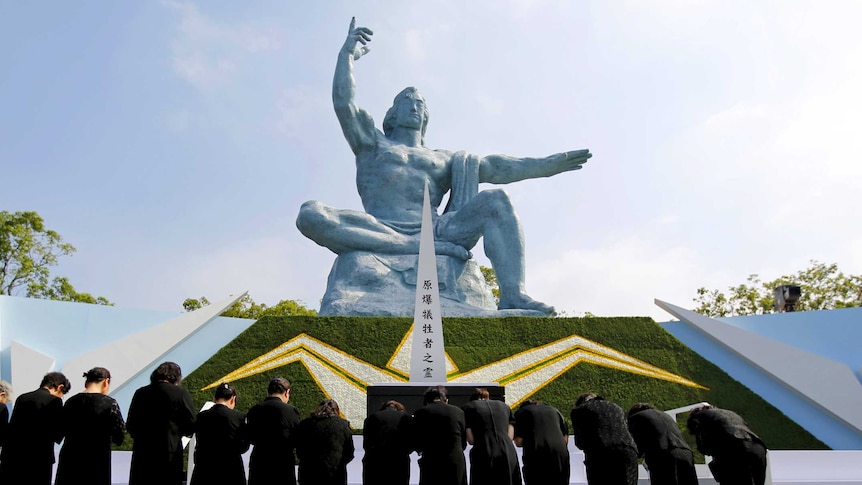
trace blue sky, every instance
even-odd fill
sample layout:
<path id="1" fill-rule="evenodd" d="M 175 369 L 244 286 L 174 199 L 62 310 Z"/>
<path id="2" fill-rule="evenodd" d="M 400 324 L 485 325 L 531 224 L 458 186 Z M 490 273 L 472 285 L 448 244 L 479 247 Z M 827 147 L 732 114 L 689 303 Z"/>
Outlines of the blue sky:
<path id="1" fill-rule="evenodd" d="M 103 295 L 124 307 L 178 310 L 184 298 L 205 295 L 214 300 L 245 289 L 266 304 L 290 297 L 317 308 L 334 255 L 301 236 L 294 223 L 301 202 L 315 199 L 337 207 L 359 209 L 353 159 L 331 108 L 330 89 L 335 60 L 352 16 L 375 32 L 371 52 L 356 63 L 357 101 L 380 123 L 396 92 L 411 84 L 424 92 L 430 111 L 428 147 L 529 157 L 588 147 L 595 155 L 581 171 L 506 186 L 524 225 L 527 247 L 527 289 L 531 295 L 571 314 L 670 316 L 651 303 L 655 297 L 689 308 L 698 287 L 724 288 L 758 272 L 765 280 L 806 267 L 810 259 L 837 263 L 846 273 L 862 273 L 862 234 L 857 201 L 862 185 L 859 133 L 862 126 L 862 4 L 855 2 L 734 1 L 580 2 L 557 1 L 323 2 L 22 2 L 2 0 L 0 14 L 0 209 L 37 211 L 79 251 L 55 268 L 81 290 Z M 475 257 L 487 265 L 479 245 Z"/>

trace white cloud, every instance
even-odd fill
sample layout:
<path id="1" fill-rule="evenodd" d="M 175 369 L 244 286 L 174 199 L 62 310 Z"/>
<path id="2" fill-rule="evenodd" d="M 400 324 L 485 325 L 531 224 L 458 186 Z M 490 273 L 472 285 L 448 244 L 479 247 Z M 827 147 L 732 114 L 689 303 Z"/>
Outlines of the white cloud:
<path id="1" fill-rule="evenodd" d="M 672 213 L 665 213 L 659 215 L 652 220 L 652 223 L 658 226 L 669 226 L 676 225 L 680 223 L 680 218 L 678 214 Z"/>
<path id="2" fill-rule="evenodd" d="M 172 61 L 172 65 L 176 73 L 183 79 L 199 89 L 204 90 L 211 88 L 218 84 L 227 81 L 236 70 L 236 66 L 231 60 L 225 59 L 209 59 L 199 52 L 193 52 L 188 54 L 174 55 Z"/>
<path id="3" fill-rule="evenodd" d="M 172 52 L 171 65 L 177 75 L 201 91 L 210 90 L 230 82 L 245 59 L 252 55 L 263 52 L 277 50 L 281 47 L 278 32 L 271 28 L 245 24 L 233 25 L 208 17 L 194 4 L 167 0 L 163 3 L 178 13 L 180 17 L 176 37 L 171 44 Z"/>
<path id="4" fill-rule="evenodd" d="M 276 30 L 272 28 L 265 29 L 248 26 L 242 26 L 236 34 L 236 40 L 247 52 L 256 53 L 270 51 L 276 51 L 281 48 L 280 33 Z"/>
<path id="5" fill-rule="evenodd" d="M 426 31 L 417 29 L 411 29 L 404 32 L 403 42 L 409 59 L 414 62 L 420 62 L 425 60 L 426 56 L 426 45 L 433 45 L 433 43 L 429 41 L 429 37 Z"/>
<path id="6" fill-rule="evenodd" d="M 847 248 L 848 258 L 849 264 L 846 266 L 841 266 L 845 273 L 854 274 L 862 274 L 862 236 L 853 240 L 847 242 Z"/>
<path id="7" fill-rule="evenodd" d="M 317 309 L 318 299 L 322 297 L 325 286 L 325 272 L 319 270 L 327 264 L 313 257 L 311 261 L 304 259 L 296 259 L 295 254 L 302 250 L 303 243 L 294 239 L 275 237 L 260 237 L 236 241 L 193 256 L 186 263 L 182 286 L 186 295 L 204 295 L 212 300 L 247 290 L 256 302 L 272 305 L 283 299 L 299 299 L 310 308 Z M 322 258 L 326 254 L 320 251 Z"/>
<path id="8" fill-rule="evenodd" d="M 597 249 L 568 251 L 555 258 L 548 258 L 528 271 L 528 290 L 533 297 L 556 306 L 557 310 L 573 314 L 588 312 L 602 316 L 629 315 L 650 316 L 659 321 L 669 320 L 670 316 L 653 304 L 653 299 L 657 298 L 686 307 L 690 306 L 696 289 L 708 279 L 701 269 L 701 255 L 694 249 L 651 242 L 635 237 L 615 240 Z"/>
<path id="9" fill-rule="evenodd" d="M 485 93 L 480 93 L 476 98 L 477 103 L 482 110 L 489 114 L 497 115 L 504 113 L 505 103 L 503 100 L 489 96 Z"/>
<path id="10" fill-rule="evenodd" d="M 331 106 L 328 95 L 322 89 L 301 85 L 283 89 L 275 104 L 277 115 L 275 126 L 277 132 L 295 139 L 303 139 L 308 133 L 315 132 L 319 133 L 329 128 L 321 126 L 322 114 L 331 112 Z M 336 118 L 333 113 L 332 118 Z M 313 122 L 313 126 L 308 125 Z"/>

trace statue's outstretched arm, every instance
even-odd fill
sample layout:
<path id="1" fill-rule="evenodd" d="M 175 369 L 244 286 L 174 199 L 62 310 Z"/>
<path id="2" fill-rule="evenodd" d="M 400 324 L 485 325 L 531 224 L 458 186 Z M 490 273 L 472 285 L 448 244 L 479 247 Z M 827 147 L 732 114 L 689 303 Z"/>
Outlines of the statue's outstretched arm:
<path id="1" fill-rule="evenodd" d="M 506 155 L 489 155 L 482 158 L 479 165 L 479 182 L 498 184 L 505 184 L 527 179 L 553 176 L 559 173 L 581 169 L 583 164 L 593 155 L 586 149 L 559 153 L 544 158 L 514 157 Z"/>
<path id="2" fill-rule="evenodd" d="M 370 48 L 367 44 L 371 39 L 372 32 L 369 28 L 355 26 L 355 17 L 350 22 L 349 32 L 344 44 L 339 52 L 334 76 L 332 96 L 334 108 L 344 134 L 353 151 L 357 154 L 366 149 L 374 146 L 376 139 L 375 130 L 372 117 L 364 110 L 355 105 L 355 80 L 353 74 L 353 62 L 368 52 Z"/>

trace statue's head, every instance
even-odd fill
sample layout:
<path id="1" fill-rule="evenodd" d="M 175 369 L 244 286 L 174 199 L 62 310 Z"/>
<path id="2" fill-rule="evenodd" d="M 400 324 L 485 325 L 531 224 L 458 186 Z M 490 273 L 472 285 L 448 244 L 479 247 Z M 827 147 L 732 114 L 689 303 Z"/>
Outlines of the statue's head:
<path id="1" fill-rule="evenodd" d="M 415 87 L 408 87 L 403 90 L 394 98 L 392 107 L 389 108 L 383 120 L 383 129 L 385 134 L 388 135 L 399 125 L 409 125 L 411 122 L 414 107 L 420 108 L 418 124 L 417 128 L 421 130 L 421 136 L 422 145 L 424 145 L 424 138 L 429 118 L 429 113 L 424 98 Z"/>

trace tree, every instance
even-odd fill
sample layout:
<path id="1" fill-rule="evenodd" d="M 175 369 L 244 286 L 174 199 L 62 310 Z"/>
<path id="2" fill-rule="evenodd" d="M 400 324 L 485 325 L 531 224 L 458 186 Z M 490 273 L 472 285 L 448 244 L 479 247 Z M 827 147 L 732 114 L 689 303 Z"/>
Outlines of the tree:
<path id="1" fill-rule="evenodd" d="M 12 295 L 20 288 L 41 284 L 46 287 L 49 283 L 50 267 L 56 265 L 58 256 L 72 254 L 76 249 L 70 244 L 65 242 L 57 232 L 45 228 L 43 219 L 35 212 L 22 212 L 10 213 L 3 210 L 0 214 L 0 283 L 1 281 L 0 294 Z"/>
<path id="2" fill-rule="evenodd" d="M 791 275 L 782 276 L 772 281 L 764 283 L 757 274 L 750 275 L 745 283 L 728 288 L 727 294 L 715 289 L 709 290 L 703 287 L 697 290 L 698 296 L 692 300 L 699 305 L 694 311 L 712 317 L 719 317 L 773 313 L 774 289 L 782 285 L 799 285 L 803 293 L 796 305 L 796 311 L 833 309 L 862 306 L 862 275 L 846 275 L 838 269 L 837 264 L 825 264 L 811 259 L 809 267 Z"/>
<path id="3" fill-rule="evenodd" d="M 186 312 L 190 312 L 201 308 L 210 304 L 209 300 L 205 297 L 201 297 L 200 299 L 188 298 L 184 301 L 182 305 Z"/>
<path id="4" fill-rule="evenodd" d="M 50 268 L 58 264 L 58 257 L 70 255 L 76 251 L 75 247 L 68 243 L 55 231 L 46 228 L 42 217 L 36 212 L 32 211 L 11 213 L 7 211 L 0 211 L 0 294 L 15 295 L 25 288 L 27 297 L 112 305 L 106 298 L 76 291 L 66 277 L 55 277 L 51 280 Z"/>
<path id="5" fill-rule="evenodd" d="M 480 270 L 484 278 L 486 283 L 491 289 L 492 293 L 495 298 L 495 303 L 499 304 L 500 293 L 499 286 L 495 272 L 493 268 L 480 265 Z"/>
<path id="6" fill-rule="evenodd" d="M 114 306 L 111 302 L 102 296 L 95 297 L 89 293 L 81 292 L 76 291 L 73 286 L 66 277 L 55 277 L 50 285 L 46 286 L 39 285 L 31 286 L 28 290 L 27 296 L 31 297 L 62 301 L 76 302 Z"/>
<path id="7" fill-rule="evenodd" d="M 221 316 L 252 319 L 256 320 L 266 316 L 317 316 L 316 310 L 309 309 L 300 303 L 294 300 L 282 300 L 270 307 L 263 303 L 259 304 L 254 301 L 250 295 L 245 295 L 239 300 L 221 314 Z M 194 311 L 210 304 L 210 302 L 205 296 L 199 299 L 189 298 L 183 302 L 183 308 L 187 311 Z"/>

